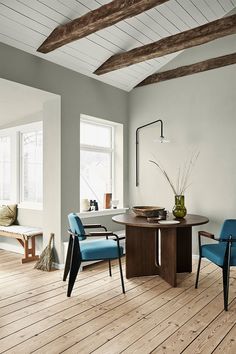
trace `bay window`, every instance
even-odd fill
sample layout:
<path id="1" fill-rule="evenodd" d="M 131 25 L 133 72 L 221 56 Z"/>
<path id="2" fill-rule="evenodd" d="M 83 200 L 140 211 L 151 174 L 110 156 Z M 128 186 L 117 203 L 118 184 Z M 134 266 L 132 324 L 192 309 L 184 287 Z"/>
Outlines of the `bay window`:
<path id="1" fill-rule="evenodd" d="M 38 122 L 2 130 L 0 130 L 0 204 L 11 203 L 19 204 L 19 206 L 31 208 L 41 208 L 43 200 L 43 141 L 42 122 Z"/>
<path id="2" fill-rule="evenodd" d="M 6 135 L 4 136 L 0 136 L 0 200 L 4 200 L 3 201 L 12 199 L 11 198 L 11 137 Z"/>

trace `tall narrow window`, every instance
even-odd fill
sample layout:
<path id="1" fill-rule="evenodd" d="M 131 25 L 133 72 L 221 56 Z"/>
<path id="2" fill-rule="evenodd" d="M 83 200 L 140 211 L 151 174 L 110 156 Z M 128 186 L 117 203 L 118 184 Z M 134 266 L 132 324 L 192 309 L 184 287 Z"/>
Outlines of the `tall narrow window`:
<path id="1" fill-rule="evenodd" d="M 81 199 L 97 200 L 100 208 L 104 207 L 103 206 L 104 193 L 112 192 L 113 186 L 112 187 L 113 173 L 113 156 L 114 151 L 113 132 L 114 126 L 89 120 L 81 119 L 80 130 L 81 128 L 80 139 L 80 195 Z"/>
<path id="2" fill-rule="evenodd" d="M 21 202 L 42 203 L 43 197 L 43 161 L 42 130 L 36 130 L 28 132 L 21 133 L 21 176 Z"/>
<path id="3" fill-rule="evenodd" d="M 5 201 L 7 201 L 11 199 L 11 148 L 11 140 L 10 136 L 1 136 L 0 139 L 0 200 Z"/>

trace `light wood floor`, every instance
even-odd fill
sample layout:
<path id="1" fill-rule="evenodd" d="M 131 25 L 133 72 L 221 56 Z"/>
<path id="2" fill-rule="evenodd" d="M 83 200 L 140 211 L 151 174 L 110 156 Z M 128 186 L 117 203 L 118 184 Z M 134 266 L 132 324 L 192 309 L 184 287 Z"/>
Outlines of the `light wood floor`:
<path id="1" fill-rule="evenodd" d="M 71 298 L 66 298 L 66 286 L 62 281 L 62 271 L 55 271 L 50 273 L 34 270 L 32 264 L 21 264 L 19 255 L 0 250 L 0 352 L 12 354 L 29 353 L 47 354 L 60 353 L 75 354 L 92 353 L 108 354 L 121 353 L 183 353 L 187 354 L 200 353 L 236 353 L 236 271 L 231 272 L 230 305 L 228 313 L 223 311 L 223 304 L 221 270 L 210 263 L 203 263 L 200 280 L 199 289 L 194 289 L 194 284 L 196 268 L 195 260 L 193 274 L 183 274 L 179 276 L 179 284 L 178 288 L 172 288 L 157 276 L 151 277 L 134 278 L 125 281 L 126 292 L 124 296 L 121 291 L 119 274 L 117 264 L 113 265 L 113 278 L 108 277 L 107 264 L 101 264 L 91 267 L 80 273 Z"/>

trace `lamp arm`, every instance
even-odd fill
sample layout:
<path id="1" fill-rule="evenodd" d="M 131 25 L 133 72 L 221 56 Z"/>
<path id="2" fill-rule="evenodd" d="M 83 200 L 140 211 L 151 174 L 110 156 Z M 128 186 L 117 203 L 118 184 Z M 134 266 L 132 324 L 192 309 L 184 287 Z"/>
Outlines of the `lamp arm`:
<path id="1" fill-rule="evenodd" d="M 151 122 L 137 128 L 136 131 L 136 186 L 140 185 L 139 184 L 139 179 L 138 172 L 139 168 L 138 164 L 139 158 L 139 151 L 138 146 L 139 142 L 138 137 L 139 130 L 141 130 L 143 128 L 154 124 L 160 122 L 161 128 L 160 126 L 161 132 L 160 137 L 163 138 L 164 138 L 163 127 L 163 121 L 160 119 L 157 120 L 152 122 Z"/>

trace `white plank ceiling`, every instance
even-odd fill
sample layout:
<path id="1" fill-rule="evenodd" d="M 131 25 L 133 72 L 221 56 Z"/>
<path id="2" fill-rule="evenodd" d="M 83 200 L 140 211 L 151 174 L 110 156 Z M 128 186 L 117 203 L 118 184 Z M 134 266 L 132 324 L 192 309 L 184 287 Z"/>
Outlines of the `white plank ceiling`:
<path id="1" fill-rule="evenodd" d="M 236 0 L 171 0 L 157 7 L 131 18 L 77 41 L 64 46 L 48 54 L 42 54 L 35 51 L 51 32 L 56 27 L 80 16 L 111 1 L 108 0 L 4 0 L 0 0 L 0 41 L 73 70 L 127 91 L 129 91 L 146 77 L 156 72 L 180 53 L 176 53 L 151 60 L 109 73 L 99 77 L 92 73 L 112 55 L 125 51 L 156 41 L 160 39 L 207 23 L 222 17 L 236 8 Z"/>

